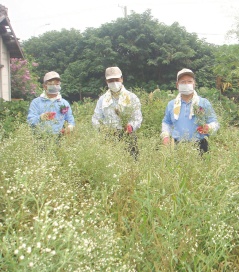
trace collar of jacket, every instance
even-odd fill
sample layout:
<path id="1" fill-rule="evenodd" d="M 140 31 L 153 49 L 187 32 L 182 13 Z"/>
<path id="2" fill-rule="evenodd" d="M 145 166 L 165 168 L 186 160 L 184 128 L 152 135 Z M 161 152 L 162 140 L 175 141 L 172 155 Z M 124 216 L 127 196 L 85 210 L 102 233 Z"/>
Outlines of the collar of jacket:
<path id="1" fill-rule="evenodd" d="M 120 92 L 118 101 L 118 105 L 120 105 L 124 107 L 126 106 L 130 106 L 131 104 L 131 99 L 128 91 L 122 85 L 122 88 Z M 105 94 L 103 98 L 102 107 L 103 108 L 109 107 L 113 102 L 113 100 L 112 95 L 110 90 L 108 90 Z"/>

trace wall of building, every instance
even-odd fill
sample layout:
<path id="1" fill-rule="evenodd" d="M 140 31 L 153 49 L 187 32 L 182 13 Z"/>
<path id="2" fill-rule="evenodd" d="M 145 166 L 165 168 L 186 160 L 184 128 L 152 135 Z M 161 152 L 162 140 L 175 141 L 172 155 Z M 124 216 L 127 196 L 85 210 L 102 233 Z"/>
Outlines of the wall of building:
<path id="1" fill-rule="evenodd" d="M 7 101 L 10 101 L 11 99 L 11 90 L 10 71 L 10 55 L 4 43 L 3 42 L 1 36 L 0 39 L 0 65 L 4 65 L 2 66 L 4 67 L 0 68 L 0 98 L 2 98 Z"/>

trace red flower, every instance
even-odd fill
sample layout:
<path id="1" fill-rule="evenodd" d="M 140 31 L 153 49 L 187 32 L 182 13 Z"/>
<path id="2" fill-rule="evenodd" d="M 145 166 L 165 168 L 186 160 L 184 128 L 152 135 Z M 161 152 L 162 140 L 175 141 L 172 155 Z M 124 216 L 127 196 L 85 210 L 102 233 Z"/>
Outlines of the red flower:
<path id="1" fill-rule="evenodd" d="M 56 112 L 48 112 L 46 113 L 47 117 L 47 120 L 53 120 L 55 118 L 56 114 Z"/>

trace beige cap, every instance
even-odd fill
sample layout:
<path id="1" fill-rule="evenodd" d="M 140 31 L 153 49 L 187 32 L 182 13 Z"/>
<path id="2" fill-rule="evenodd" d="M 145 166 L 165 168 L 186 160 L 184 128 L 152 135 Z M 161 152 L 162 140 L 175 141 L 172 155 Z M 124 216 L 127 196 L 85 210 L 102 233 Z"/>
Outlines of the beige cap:
<path id="1" fill-rule="evenodd" d="M 194 79 L 195 77 L 195 76 L 193 72 L 192 71 L 192 70 L 185 68 L 184 68 L 178 72 L 177 75 L 177 81 L 184 75 L 189 75 L 193 77 Z"/>
<path id="2" fill-rule="evenodd" d="M 105 72 L 106 81 L 107 80 L 113 78 L 120 78 L 122 77 L 122 73 L 120 69 L 117 67 L 108 67 Z"/>
<path id="3" fill-rule="evenodd" d="M 54 78 L 56 78 L 60 79 L 60 77 L 58 73 L 54 71 L 50 71 L 52 72 L 49 72 L 45 74 L 43 82 L 45 83 L 45 82 Z"/>

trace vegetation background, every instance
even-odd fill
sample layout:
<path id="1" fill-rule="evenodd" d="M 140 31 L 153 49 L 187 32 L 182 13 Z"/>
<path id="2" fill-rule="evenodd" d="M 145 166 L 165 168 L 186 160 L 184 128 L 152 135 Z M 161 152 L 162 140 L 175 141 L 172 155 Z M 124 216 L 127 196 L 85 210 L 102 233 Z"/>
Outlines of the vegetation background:
<path id="1" fill-rule="evenodd" d="M 35 65 L 32 70 L 37 74 L 41 83 L 45 73 L 54 69 L 62 76 L 62 92 L 65 98 L 71 101 L 78 101 L 90 96 L 96 98 L 106 87 L 104 75 L 105 68 L 111 66 L 119 66 L 123 72 L 123 76 L 128 88 L 138 87 L 150 92 L 158 88 L 162 90 L 175 90 L 176 73 L 184 67 L 192 69 L 196 75 L 198 87 L 217 88 L 223 92 L 227 90 L 234 92 L 238 90 L 239 64 L 239 52 L 238 45 L 220 46 L 209 44 L 202 40 L 194 33 L 189 33 L 176 22 L 170 26 L 160 23 L 151 16 L 152 11 L 148 10 L 141 14 L 134 13 L 125 18 L 120 18 L 113 22 L 105 24 L 98 28 L 89 28 L 82 33 L 76 29 L 46 32 L 38 37 L 31 38 L 23 43 L 24 52 L 28 60 Z M 230 35 L 235 35 L 239 40 L 238 27 L 234 30 L 231 30 Z M 18 88 L 13 86 L 13 98 Z"/>
<path id="2" fill-rule="evenodd" d="M 239 271 L 239 220 L 238 156 L 239 144 L 238 119 L 239 113 L 237 101 L 238 85 L 238 45 L 217 47 L 199 40 L 196 35 L 188 33 L 176 23 L 169 27 L 156 22 L 148 11 L 143 14 L 133 14 L 126 19 L 119 19 L 98 29 L 89 29 L 82 34 L 75 30 L 47 33 L 25 42 L 24 49 L 28 57 L 25 63 L 19 62 L 14 75 L 26 78 L 26 70 L 30 72 L 26 81 L 36 85 L 13 85 L 13 93 L 24 95 L 24 101 L 0 102 L 0 193 L 0 271 L 7 271 L 175 271 Z M 161 145 L 160 132 L 162 119 L 166 105 L 176 94 L 174 88 L 176 72 L 183 67 L 191 68 L 197 75 L 197 92 L 211 101 L 217 114 L 221 127 L 217 134 L 209 138 L 210 152 L 201 157 L 191 143 L 167 147 Z M 140 153 L 138 161 L 134 161 L 125 150 L 124 143 L 108 139 L 104 135 L 92 129 L 91 118 L 96 102 L 86 96 L 97 96 L 105 90 L 104 75 L 105 66 L 117 65 L 122 69 L 126 87 L 138 95 L 141 101 L 144 120 L 138 134 Z M 25 121 L 30 100 L 41 91 L 40 83 L 45 71 L 56 70 L 62 75 L 64 95 L 71 101 L 77 126 L 73 134 L 63 138 L 58 144 L 52 136 L 37 140 Z M 30 86 L 22 92 L 18 91 L 25 86 Z"/>

